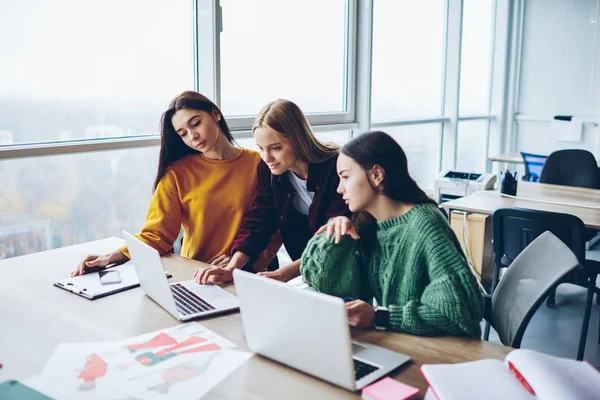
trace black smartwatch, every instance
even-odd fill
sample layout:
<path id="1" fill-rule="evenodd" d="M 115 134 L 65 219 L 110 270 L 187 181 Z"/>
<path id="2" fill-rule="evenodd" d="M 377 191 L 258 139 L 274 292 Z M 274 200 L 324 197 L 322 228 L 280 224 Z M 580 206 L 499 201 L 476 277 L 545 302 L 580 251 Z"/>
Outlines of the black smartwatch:
<path id="1" fill-rule="evenodd" d="M 374 325 L 375 329 L 380 330 L 385 330 L 388 328 L 389 324 L 389 311 L 386 307 L 382 307 L 380 306 L 375 309 L 374 321 Z"/>

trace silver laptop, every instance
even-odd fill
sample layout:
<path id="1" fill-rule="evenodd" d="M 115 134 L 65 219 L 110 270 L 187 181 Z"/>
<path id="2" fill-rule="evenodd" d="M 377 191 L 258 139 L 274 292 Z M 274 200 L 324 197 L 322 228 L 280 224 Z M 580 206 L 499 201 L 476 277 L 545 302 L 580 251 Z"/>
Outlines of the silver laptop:
<path id="1" fill-rule="evenodd" d="M 187 321 L 195 318 L 202 317 L 236 309 L 239 307 L 238 298 L 218 286 L 212 285 L 200 285 L 191 280 L 169 284 L 165 275 L 159 253 L 155 249 L 141 241 L 125 231 L 121 231 L 125 240 L 138 276 L 142 290 L 154 301 L 177 319 L 181 321 Z"/>
<path id="2" fill-rule="evenodd" d="M 373 345 L 351 341 L 346 308 L 342 299 L 308 290 L 302 290 L 276 281 L 239 270 L 234 270 L 234 279 L 247 343 L 250 349 L 255 352 L 326 381 L 350 390 L 358 390 L 378 379 L 410 360 L 408 356 Z"/>

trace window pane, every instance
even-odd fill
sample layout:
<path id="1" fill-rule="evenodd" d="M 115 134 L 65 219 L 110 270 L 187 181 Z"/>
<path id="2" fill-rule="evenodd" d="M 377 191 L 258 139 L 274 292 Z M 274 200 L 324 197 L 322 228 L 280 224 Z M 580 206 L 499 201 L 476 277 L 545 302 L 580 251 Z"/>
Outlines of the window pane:
<path id="1" fill-rule="evenodd" d="M 491 66 L 493 15 L 493 0 L 464 0 L 463 13 L 461 64 L 460 98 L 459 111 L 461 115 L 484 114 L 489 114 Z"/>
<path id="2" fill-rule="evenodd" d="M 338 131 L 318 132 L 314 132 L 317 139 L 323 143 L 334 143 L 341 147 L 350 140 L 350 131 L 345 130 L 343 131 Z"/>
<path id="3" fill-rule="evenodd" d="M 185 89 L 193 89 L 193 40 L 192 3 L 188 0 L 123 1 L 109 0 L 92 2 L 79 0 L 33 1 L 3 0 L 0 15 L 0 37 L 11 40 L 0 40 L 0 137 L 1 144 L 149 134 L 158 132 L 158 117 L 175 95 Z"/>
<path id="4" fill-rule="evenodd" d="M 236 142 L 242 147 L 253 150 L 257 151 L 259 150 L 257 146 L 253 137 L 249 138 L 235 138 Z M 234 137 L 235 137 L 235 133 L 234 132 Z"/>
<path id="5" fill-rule="evenodd" d="M 318 132 L 314 132 L 317 139 L 323 143 L 334 143 L 340 146 L 340 147 L 350 140 L 350 131 L 345 130 L 343 131 L 336 131 Z M 259 151 L 253 138 L 235 138 L 236 142 L 241 146 L 250 149 Z M 236 136 L 234 132 L 234 137 Z"/>
<path id="6" fill-rule="evenodd" d="M 487 138 L 489 127 L 489 121 L 485 120 L 478 120 L 474 121 L 459 121 L 458 125 L 457 160 L 456 166 L 457 170 L 465 172 L 475 172 L 480 173 L 485 172 L 485 166 L 486 162 L 485 158 L 487 143 Z"/>
<path id="7" fill-rule="evenodd" d="M 113 236 L 121 237 L 121 228 L 135 233 L 141 229 L 149 203 L 158 162 L 158 147 L 54 156 L 0 161 L 0 179 L 2 186 L 0 193 L 0 259 L 7 258 Z"/>
<path id="8" fill-rule="evenodd" d="M 442 87 L 444 67 L 445 13 L 445 0 L 416 1 L 412 0 L 374 0 L 372 76 L 372 121 L 380 121 L 422 117 L 439 117 L 442 111 Z"/>
<path id="9" fill-rule="evenodd" d="M 439 162 L 441 143 L 441 124 L 425 124 L 423 125 L 413 125 L 382 128 L 383 131 L 391 135 L 400 144 L 407 156 L 409 172 L 413 178 L 423 190 L 431 191 L 434 185 L 434 182 L 439 172 Z"/>
<path id="10" fill-rule="evenodd" d="M 285 98 L 297 103 L 305 113 L 345 111 L 347 29 L 346 24 L 347 0 L 306 0 L 299 2 L 275 0 L 222 0 L 223 20 L 223 30 L 221 37 L 221 107 L 226 115 L 256 115 L 265 104 L 278 98 Z"/>

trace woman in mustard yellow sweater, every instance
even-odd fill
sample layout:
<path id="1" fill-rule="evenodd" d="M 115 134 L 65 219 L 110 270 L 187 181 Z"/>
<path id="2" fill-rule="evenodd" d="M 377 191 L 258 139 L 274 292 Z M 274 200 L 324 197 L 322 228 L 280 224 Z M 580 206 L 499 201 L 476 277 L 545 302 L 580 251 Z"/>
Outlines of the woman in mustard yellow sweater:
<path id="1" fill-rule="evenodd" d="M 227 265 L 229 259 L 219 255 L 228 254 L 241 224 L 245 212 L 252 203 L 257 179 L 257 166 L 260 160 L 259 152 L 237 147 L 223 115 L 217 105 L 199 93 L 186 91 L 174 99 L 161 118 L 161 142 L 158 171 L 155 181 L 153 194 L 143 229 L 136 237 L 159 251 L 161 255 L 171 250 L 182 227 L 184 231 L 181 255 L 190 258 L 216 265 Z M 82 261 L 72 275 L 79 275 L 115 263 L 122 263 L 130 259 L 126 246 L 105 255 L 90 255 Z M 253 265 L 256 271 L 264 270 L 275 255 L 282 242 L 276 237 Z"/>

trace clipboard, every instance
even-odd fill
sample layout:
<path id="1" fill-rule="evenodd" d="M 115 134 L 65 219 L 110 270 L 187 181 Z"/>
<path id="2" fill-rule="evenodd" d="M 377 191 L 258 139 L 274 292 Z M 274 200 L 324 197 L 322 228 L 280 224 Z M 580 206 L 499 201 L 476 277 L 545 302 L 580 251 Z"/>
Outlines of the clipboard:
<path id="1" fill-rule="evenodd" d="M 61 280 L 54 282 L 54 286 L 73 293 L 89 300 L 93 300 L 141 286 L 132 261 L 120 265 L 106 268 L 100 271 Z M 117 271 L 120 277 L 120 283 L 101 284 L 100 279 L 100 272 Z M 167 279 L 173 276 L 165 271 Z"/>

